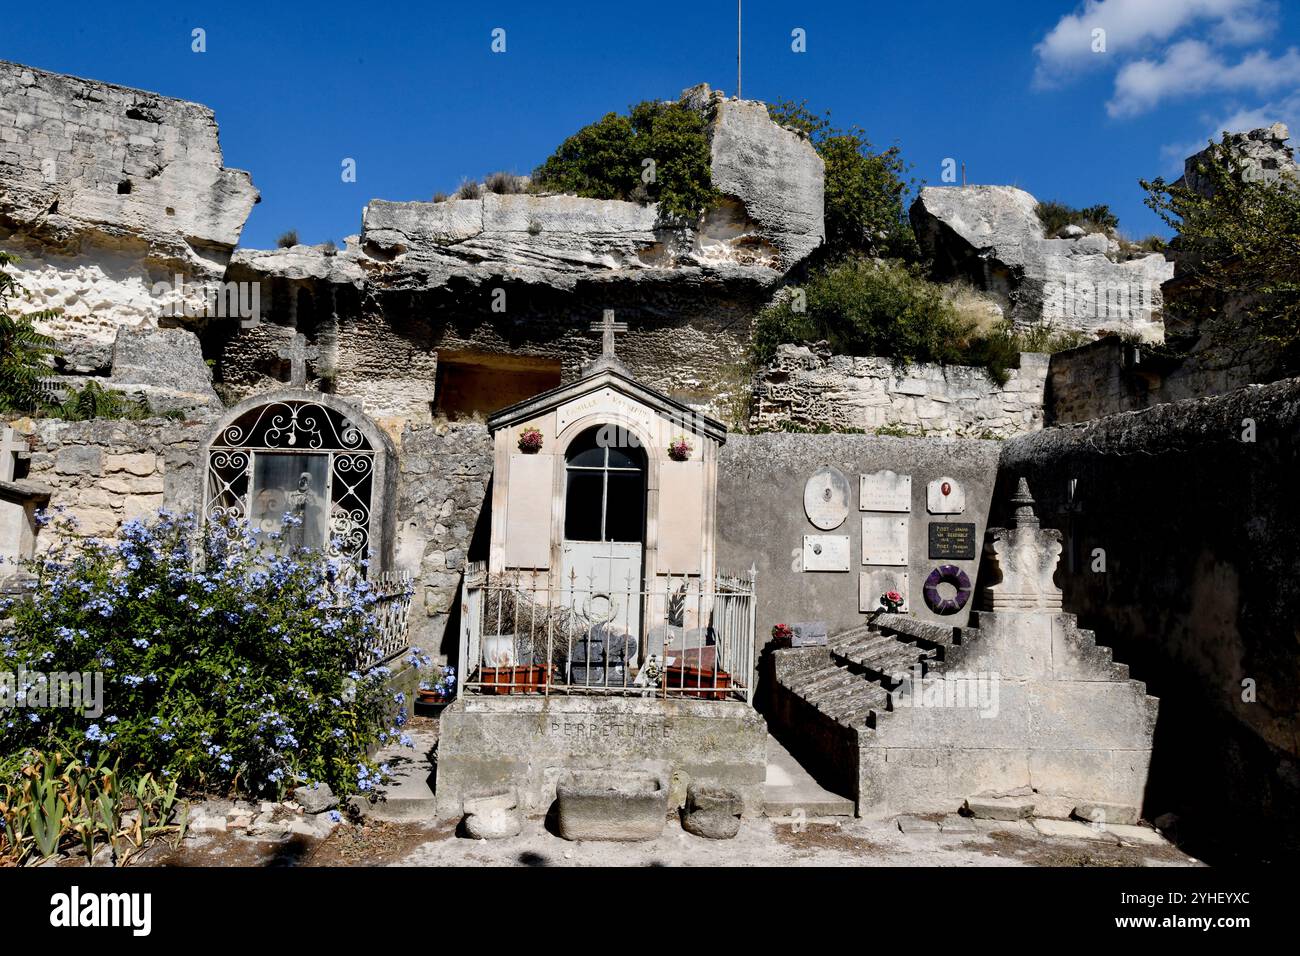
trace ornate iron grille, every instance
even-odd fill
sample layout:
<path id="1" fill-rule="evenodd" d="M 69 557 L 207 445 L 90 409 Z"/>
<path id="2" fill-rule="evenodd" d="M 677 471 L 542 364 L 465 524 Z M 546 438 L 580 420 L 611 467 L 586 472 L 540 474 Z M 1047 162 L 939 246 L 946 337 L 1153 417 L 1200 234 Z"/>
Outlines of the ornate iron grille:
<path id="1" fill-rule="evenodd" d="M 204 515 L 209 522 L 250 521 L 269 515 L 272 506 L 283 505 L 286 512 L 300 511 L 311 519 L 299 533 L 302 544 L 351 558 L 359 567 L 368 554 L 372 538 L 372 504 L 375 475 L 375 451 L 360 430 L 344 414 L 312 401 L 280 400 L 253 408 L 219 432 L 207 451 Z M 269 476 L 275 471 L 300 474 L 297 485 L 271 484 Z"/>

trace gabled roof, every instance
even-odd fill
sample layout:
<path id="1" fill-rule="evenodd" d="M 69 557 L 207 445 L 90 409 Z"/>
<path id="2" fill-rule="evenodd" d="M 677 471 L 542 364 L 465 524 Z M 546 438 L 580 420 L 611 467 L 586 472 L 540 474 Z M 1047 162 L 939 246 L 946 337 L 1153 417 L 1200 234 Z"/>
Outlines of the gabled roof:
<path id="1" fill-rule="evenodd" d="M 637 381 L 618 362 L 598 363 L 588 367 L 585 377 L 542 393 L 495 412 L 487 420 L 488 430 L 493 432 L 539 416 L 569 402 L 604 388 L 609 387 L 671 419 L 679 421 L 684 429 L 702 434 L 723 445 L 726 440 L 727 428 L 723 423 Z"/>

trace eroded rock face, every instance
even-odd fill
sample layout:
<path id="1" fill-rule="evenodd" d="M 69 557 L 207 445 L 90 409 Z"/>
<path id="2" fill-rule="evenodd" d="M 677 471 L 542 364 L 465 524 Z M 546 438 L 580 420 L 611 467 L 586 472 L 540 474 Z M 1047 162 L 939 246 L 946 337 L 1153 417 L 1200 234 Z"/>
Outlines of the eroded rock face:
<path id="1" fill-rule="evenodd" d="M 1020 327 L 1043 323 L 1067 330 L 1133 332 L 1151 340 L 1163 340 L 1161 284 L 1173 277 L 1173 264 L 1158 253 L 1127 259 L 1116 241 L 1099 233 L 1070 238 L 1046 238 L 1035 211 L 1037 200 L 1025 190 L 1004 186 L 924 187 L 909 212 L 921 248 L 933 259 L 937 278 L 966 277 L 1002 301 L 1006 314 Z"/>
<path id="2" fill-rule="evenodd" d="M 1277 123 L 1269 127 L 1228 135 L 1227 143 L 1244 164 L 1244 175 L 1250 179 L 1272 184 L 1288 181 L 1294 186 L 1300 186 L 1300 168 L 1295 164 L 1292 148 L 1286 145 L 1291 133 L 1285 124 Z M 1177 184 L 1186 185 L 1206 197 L 1213 195 L 1213 189 L 1207 177 L 1199 169 L 1210 158 L 1210 147 L 1185 159 L 1184 176 Z"/>
<path id="3" fill-rule="evenodd" d="M 107 240 L 133 238 L 146 242 L 150 257 L 200 271 L 222 271 L 258 195 L 247 172 L 223 168 L 214 115 L 207 107 L 136 90 L 0 61 L 0 223 L 10 230 L 38 235 L 45 244 L 75 251 L 84 238 Z"/>

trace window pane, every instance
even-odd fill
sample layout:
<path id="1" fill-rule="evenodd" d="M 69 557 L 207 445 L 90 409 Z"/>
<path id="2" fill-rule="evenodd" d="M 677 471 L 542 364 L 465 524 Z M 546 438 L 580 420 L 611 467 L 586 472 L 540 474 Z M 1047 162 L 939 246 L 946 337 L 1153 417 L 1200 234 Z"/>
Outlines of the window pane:
<path id="1" fill-rule="evenodd" d="M 569 471 L 567 478 L 565 521 L 565 539 L 598 542 L 601 538 L 602 472 Z"/>
<path id="2" fill-rule="evenodd" d="M 606 541 L 641 542 L 643 535 L 644 500 L 643 475 L 639 472 L 609 472 L 608 496 L 606 512 Z"/>
<path id="3" fill-rule="evenodd" d="M 267 536 L 272 532 L 283 531 L 282 544 L 289 549 L 303 547 L 322 548 L 326 542 L 326 517 L 325 496 L 328 456 L 321 454 L 285 454 L 259 453 L 255 455 L 253 491 L 249 517 L 253 526 Z M 288 527 L 284 525 L 285 515 L 291 515 L 294 520 Z"/>
<path id="4" fill-rule="evenodd" d="M 575 455 L 570 455 L 568 461 L 571 466 L 588 467 L 602 467 L 604 463 L 604 449 L 597 448 L 593 448 L 582 451 Z"/>
<path id="5" fill-rule="evenodd" d="M 638 449 L 609 447 L 609 468 L 644 468 L 643 460 L 644 456 Z"/>

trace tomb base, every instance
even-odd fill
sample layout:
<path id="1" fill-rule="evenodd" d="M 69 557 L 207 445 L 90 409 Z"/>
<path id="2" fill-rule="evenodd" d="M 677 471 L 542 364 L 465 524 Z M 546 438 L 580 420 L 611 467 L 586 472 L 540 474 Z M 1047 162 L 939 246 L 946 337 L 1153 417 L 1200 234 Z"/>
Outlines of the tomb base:
<path id="1" fill-rule="evenodd" d="M 744 702 L 568 696 L 532 697 L 466 697 L 460 698 L 442 713 L 436 782 L 437 817 L 445 820 L 461 816 L 465 799 L 509 787 L 518 791 L 520 809 L 533 816 L 547 813 L 555 801 L 557 785 L 571 781 L 574 771 L 646 772 L 654 776 L 665 792 L 676 777 L 737 791 L 743 802 L 745 816 L 761 816 L 766 768 L 767 722 Z"/>

